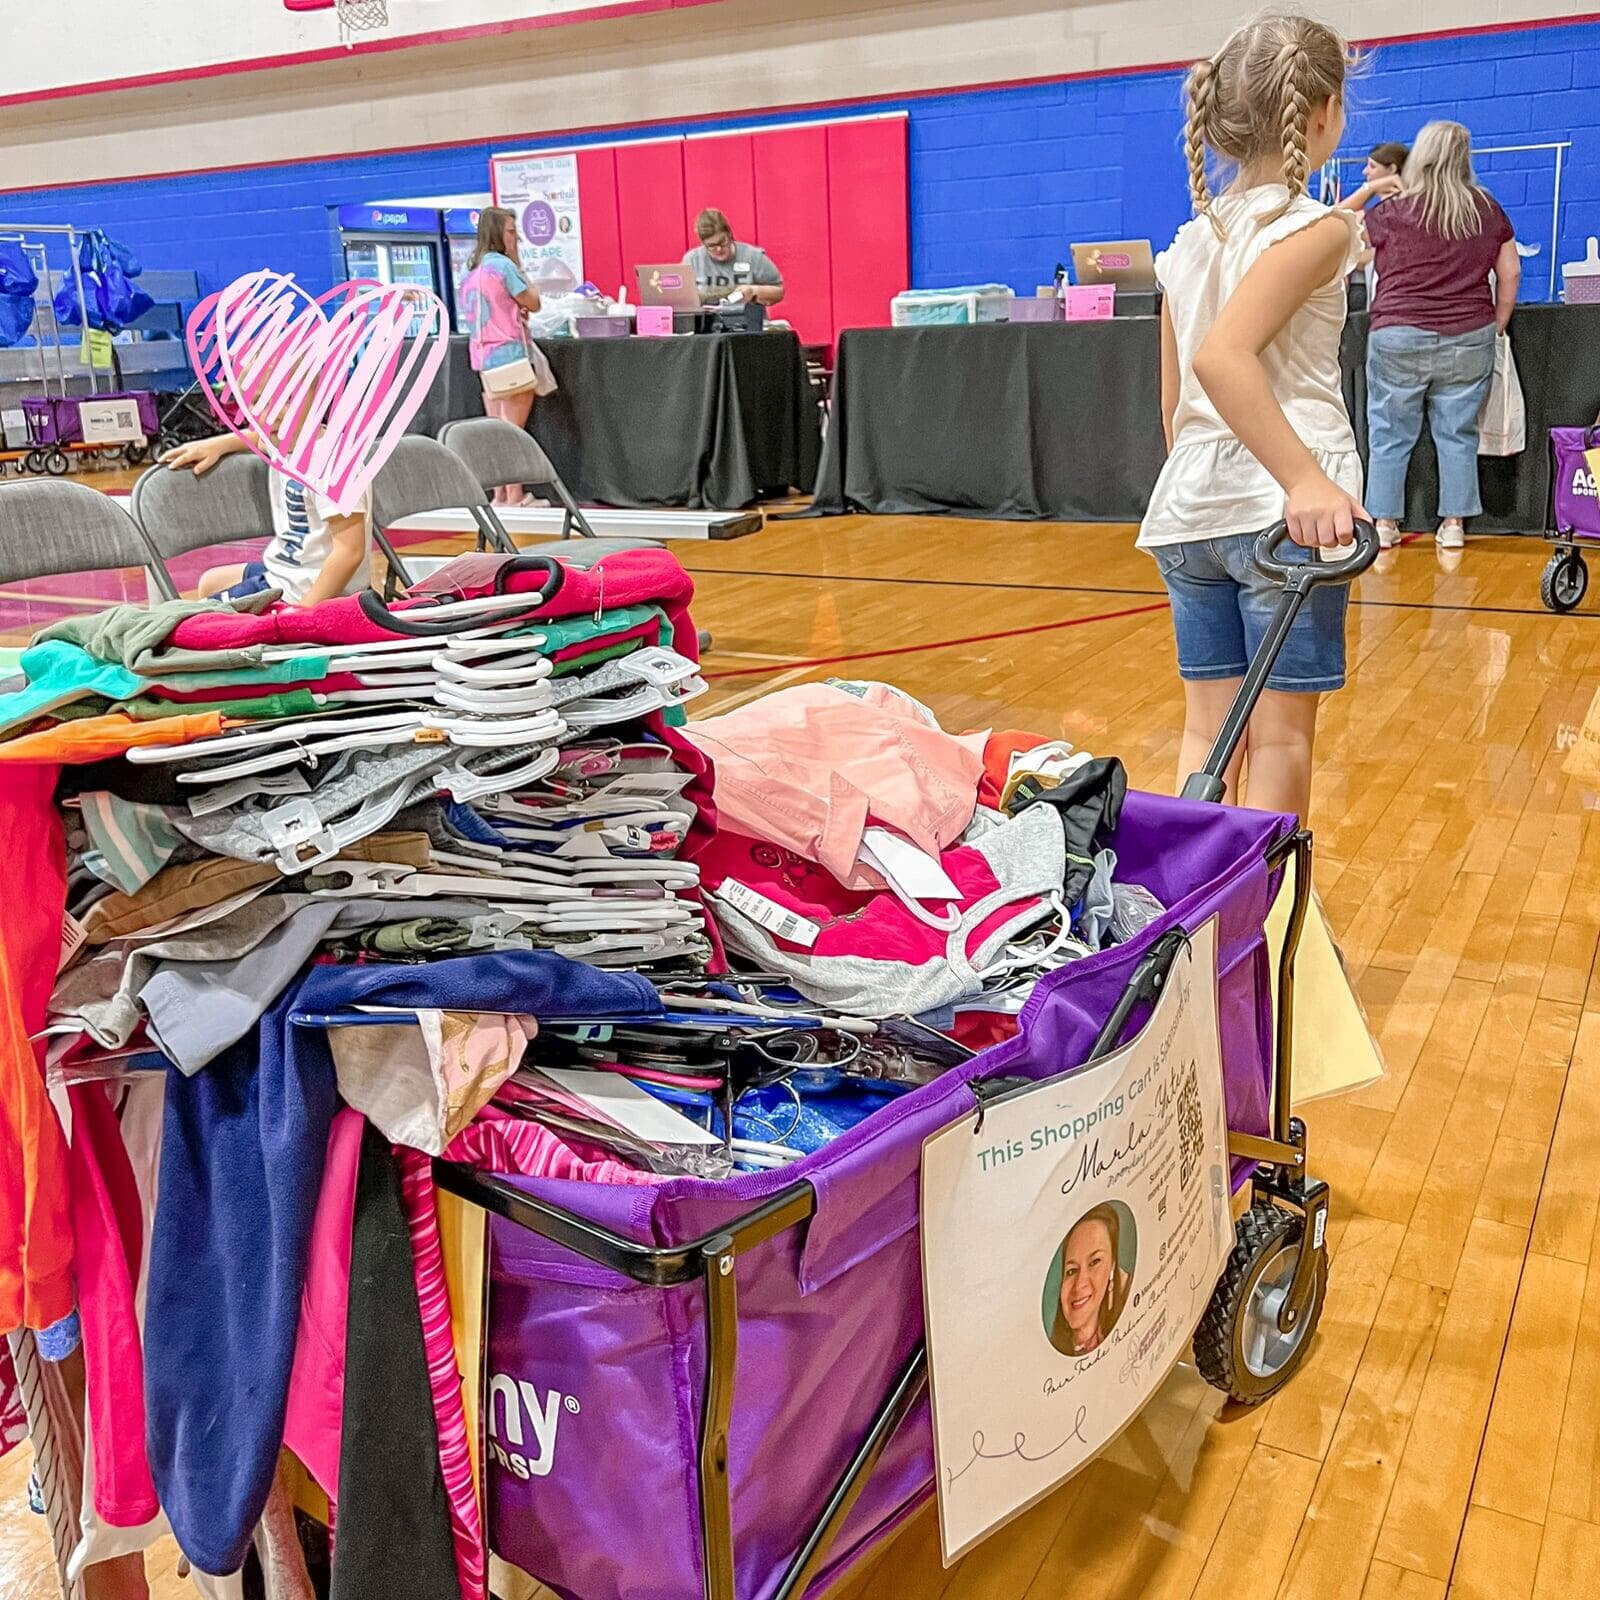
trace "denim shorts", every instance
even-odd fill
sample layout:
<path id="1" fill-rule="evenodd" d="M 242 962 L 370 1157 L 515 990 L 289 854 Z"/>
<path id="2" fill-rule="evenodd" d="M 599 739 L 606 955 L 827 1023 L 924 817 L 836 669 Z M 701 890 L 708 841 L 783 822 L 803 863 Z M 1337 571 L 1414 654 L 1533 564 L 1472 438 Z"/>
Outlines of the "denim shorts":
<path id="1" fill-rule="evenodd" d="M 1152 551 L 1170 597 L 1180 674 L 1184 680 L 1201 682 L 1242 678 L 1278 609 L 1282 587 L 1255 567 L 1252 557 L 1257 535 L 1245 533 L 1155 547 Z M 1343 688 L 1346 674 L 1345 628 L 1349 594 L 1348 584 L 1315 587 L 1302 605 L 1266 685 L 1280 692 L 1322 693 Z M 1278 558 L 1292 565 L 1313 559 L 1307 549 L 1284 542 Z"/>

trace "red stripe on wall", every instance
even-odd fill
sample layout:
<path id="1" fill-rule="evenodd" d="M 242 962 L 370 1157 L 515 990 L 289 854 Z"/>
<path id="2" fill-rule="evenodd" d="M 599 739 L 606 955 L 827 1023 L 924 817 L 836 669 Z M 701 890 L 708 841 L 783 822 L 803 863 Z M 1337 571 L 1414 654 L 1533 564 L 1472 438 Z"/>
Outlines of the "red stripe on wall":
<path id="1" fill-rule="evenodd" d="M 377 39 L 367 39 L 317 49 L 214 63 L 135 76 L 56 86 L 0 96 L 0 107 L 162 85 L 254 71 L 274 70 L 361 55 L 505 35 L 718 3 L 720 0 L 617 0 L 613 3 L 576 14 L 535 16 Z M 290 6 L 290 10 L 310 10 L 310 5 Z"/>

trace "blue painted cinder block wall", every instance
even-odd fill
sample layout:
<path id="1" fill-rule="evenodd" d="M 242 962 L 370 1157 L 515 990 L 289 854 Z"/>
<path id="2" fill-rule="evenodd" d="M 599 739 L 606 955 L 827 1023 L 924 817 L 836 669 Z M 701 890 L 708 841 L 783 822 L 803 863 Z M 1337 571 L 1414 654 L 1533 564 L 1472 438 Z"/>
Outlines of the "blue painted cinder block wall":
<path id="1" fill-rule="evenodd" d="M 1189 213 L 1180 142 L 1181 72 L 1144 72 L 1026 87 L 968 91 L 849 107 L 849 113 L 903 109 L 909 114 L 912 263 L 916 287 L 998 281 L 1027 293 L 1048 278 L 1074 240 L 1149 237 L 1160 248 Z M 59 222 L 98 225 L 129 244 L 150 267 L 195 270 L 208 290 L 263 264 L 291 272 L 317 290 L 343 275 L 328 208 L 344 203 L 486 189 L 490 150 L 529 147 L 515 139 L 458 147 L 8 194 L 0 190 L 0 222 Z M 1585 237 L 1600 227 L 1600 23 L 1582 23 L 1394 44 L 1374 51 L 1369 72 L 1353 86 L 1345 153 L 1358 156 L 1379 139 L 1408 139 L 1424 121 L 1445 116 L 1468 124 L 1480 146 L 1567 139 L 1559 262 L 1581 257 Z M 1482 176 L 1539 254 L 1525 265 L 1525 294 L 1543 299 L 1548 283 L 1554 160 L 1544 152 L 1495 156 L 1482 162 Z M 650 128 L 648 134 L 823 118 L 840 112 L 821 110 Z M 614 139 L 608 134 L 551 141 L 552 148 Z"/>

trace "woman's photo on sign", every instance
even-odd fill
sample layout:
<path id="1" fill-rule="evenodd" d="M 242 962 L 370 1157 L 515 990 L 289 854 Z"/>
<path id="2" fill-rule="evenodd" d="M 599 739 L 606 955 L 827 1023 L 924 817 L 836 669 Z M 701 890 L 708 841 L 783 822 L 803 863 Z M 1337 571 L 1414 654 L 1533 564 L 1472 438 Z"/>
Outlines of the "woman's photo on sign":
<path id="1" fill-rule="evenodd" d="M 1053 1254 L 1046 1276 L 1042 1301 L 1043 1326 L 1050 1343 L 1065 1356 L 1081 1356 L 1098 1348 L 1115 1328 L 1129 1299 L 1137 1252 L 1137 1226 L 1127 1206 L 1117 1200 L 1099 1203 L 1074 1222 Z"/>

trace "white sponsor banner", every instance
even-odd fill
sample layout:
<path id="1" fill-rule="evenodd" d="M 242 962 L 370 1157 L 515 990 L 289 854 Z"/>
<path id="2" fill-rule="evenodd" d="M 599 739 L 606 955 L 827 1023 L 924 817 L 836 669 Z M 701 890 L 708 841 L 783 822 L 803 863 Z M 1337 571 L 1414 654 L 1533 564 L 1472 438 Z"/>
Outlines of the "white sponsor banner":
<path id="1" fill-rule="evenodd" d="M 931 1137 L 924 1146 L 921 1201 L 924 1278 L 942 1545 L 947 1565 L 1087 1463 L 1132 1420 L 1188 1346 L 1234 1242 L 1215 986 L 1216 930 L 1209 922 L 1177 957 L 1149 1022 L 1134 1041 L 1090 1067 L 1007 1096 Z"/>
<path id="2" fill-rule="evenodd" d="M 549 284 L 564 283 L 571 288 L 584 281 L 579 185 L 576 153 L 570 152 L 497 155 L 491 158 L 491 186 L 496 204 L 512 211 L 517 218 L 523 269 L 530 279 Z"/>

